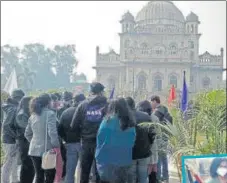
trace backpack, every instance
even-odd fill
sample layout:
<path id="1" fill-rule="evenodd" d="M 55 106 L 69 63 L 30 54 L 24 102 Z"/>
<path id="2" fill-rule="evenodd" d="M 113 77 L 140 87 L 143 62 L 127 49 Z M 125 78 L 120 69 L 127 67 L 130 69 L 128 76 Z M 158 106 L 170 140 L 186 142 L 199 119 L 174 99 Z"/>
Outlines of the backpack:
<path id="1" fill-rule="evenodd" d="M 91 123 L 100 123 L 102 121 L 103 117 L 104 116 L 103 111 L 105 107 L 102 103 L 102 106 L 101 104 L 91 105 L 93 104 L 88 104 L 86 110 L 85 115 L 86 121 L 87 121 Z"/>

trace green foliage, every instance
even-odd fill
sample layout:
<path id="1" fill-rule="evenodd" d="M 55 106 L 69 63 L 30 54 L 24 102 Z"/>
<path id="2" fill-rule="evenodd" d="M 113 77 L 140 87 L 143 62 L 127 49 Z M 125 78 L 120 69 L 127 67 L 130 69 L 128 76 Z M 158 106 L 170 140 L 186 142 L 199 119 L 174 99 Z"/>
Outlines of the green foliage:
<path id="1" fill-rule="evenodd" d="M 56 45 L 53 49 L 44 47 L 44 45 L 37 43 L 33 44 L 27 44 L 21 49 L 9 45 L 5 45 L 1 47 L 1 65 L 4 69 L 4 73 L 1 76 L 1 80 L 5 82 L 14 68 L 15 68 L 18 76 L 18 82 L 21 88 L 28 92 L 35 90 L 46 90 L 50 88 L 70 87 L 70 77 L 72 76 L 73 68 L 77 66 L 77 60 L 75 56 L 76 52 L 75 45 Z M 56 71 L 56 75 L 54 74 L 53 69 Z"/>
<path id="2" fill-rule="evenodd" d="M 193 101 L 193 108 L 187 113 L 191 113 L 189 120 L 185 121 L 180 110 L 175 108 L 170 111 L 173 117 L 173 124 L 163 125 L 159 123 L 155 124 L 152 124 L 156 129 L 159 138 L 165 135 L 169 140 L 169 145 L 172 153 L 172 157 L 176 160 L 176 162 L 180 163 L 179 157 L 187 155 L 197 155 L 220 154 L 225 154 L 227 149 L 226 148 L 227 141 L 226 130 L 226 92 L 223 90 L 215 90 L 208 92 L 197 95 Z M 159 149 L 160 151 L 163 149 Z"/>

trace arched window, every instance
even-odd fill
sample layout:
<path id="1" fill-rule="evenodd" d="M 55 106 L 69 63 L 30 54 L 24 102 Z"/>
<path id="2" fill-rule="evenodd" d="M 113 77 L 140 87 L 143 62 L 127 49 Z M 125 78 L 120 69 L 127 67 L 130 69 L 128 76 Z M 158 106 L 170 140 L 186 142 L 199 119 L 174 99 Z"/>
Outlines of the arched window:
<path id="1" fill-rule="evenodd" d="M 195 26 L 191 25 L 191 33 L 194 33 L 194 27 Z"/>
<path id="2" fill-rule="evenodd" d="M 209 89 L 211 82 L 209 77 L 205 77 L 202 82 L 203 88 L 205 89 Z"/>
<path id="3" fill-rule="evenodd" d="M 138 83 L 137 87 L 138 85 L 138 90 L 145 90 L 146 88 L 146 77 L 144 75 L 140 74 L 138 77 Z"/>
<path id="4" fill-rule="evenodd" d="M 108 89 L 111 90 L 115 87 L 115 80 L 113 78 L 109 78 L 108 81 Z"/>
<path id="5" fill-rule="evenodd" d="M 188 41 L 189 48 L 193 49 L 194 47 L 194 42 L 192 41 Z"/>
<path id="6" fill-rule="evenodd" d="M 187 25 L 187 33 L 191 32 L 190 31 L 189 25 Z"/>
<path id="7" fill-rule="evenodd" d="M 154 77 L 154 86 L 153 87 L 155 91 L 161 91 L 162 89 L 162 80 L 161 76 L 157 75 Z"/>
<path id="8" fill-rule="evenodd" d="M 170 54 L 172 55 L 176 55 L 177 53 L 177 47 L 175 45 L 171 45 L 170 48 Z"/>
<path id="9" fill-rule="evenodd" d="M 199 26 L 195 25 L 195 33 L 198 33 L 198 27 Z"/>
<path id="10" fill-rule="evenodd" d="M 126 32 L 128 32 L 128 29 L 129 25 L 127 23 L 126 25 Z"/>
<path id="11" fill-rule="evenodd" d="M 177 87 L 177 76 L 175 75 L 171 75 L 169 78 L 169 82 L 172 87 L 173 84 L 176 89 Z"/>
<path id="12" fill-rule="evenodd" d="M 165 51 L 165 48 L 162 46 L 156 46 L 152 49 L 154 49 L 154 53 L 157 55 L 164 55 Z"/>
<path id="13" fill-rule="evenodd" d="M 148 54 L 148 45 L 146 43 L 142 43 L 141 46 L 141 50 L 142 48 L 141 53 L 145 55 L 146 54 Z"/>

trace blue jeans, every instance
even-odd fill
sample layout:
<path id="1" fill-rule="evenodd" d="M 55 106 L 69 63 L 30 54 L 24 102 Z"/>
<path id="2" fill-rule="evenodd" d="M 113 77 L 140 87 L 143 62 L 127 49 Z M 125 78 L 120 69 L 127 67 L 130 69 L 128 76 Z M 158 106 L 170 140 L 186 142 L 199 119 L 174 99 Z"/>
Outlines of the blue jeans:
<path id="1" fill-rule="evenodd" d="M 147 183 L 148 181 L 148 170 L 149 158 L 145 158 L 143 159 L 133 160 L 133 163 L 130 169 L 131 169 L 132 178 L 131 183 Z"/>
<path id="2" fill-rule="evenodd" d="M 158 165 L 157 178 L 160 180 L 169 180 L 169 176 L 168 165 L 168 158 L 166 153 L 163 153 L 159 155 L 158 160 Z"/>
<path id="3" fill-rule="evenodd" d="M 123 166 L 121 167 L 113 165 L 109 165 L 99 164 L 97 161 L 97 170 L 98 170 L 101 181 L 102 182 L 110 182 L 119 183 L 123 183 L 128 182 L 126 183 L 131 183 L 132 175 L 130 168 L 132 167 L 128 166 Z"/>
<path id="4" fill-rule="evenodd" d="M 66 160 L 67 158 L 66 165 L 66 171 L 65 182 L 68 183 L 74 183 L 75 181 L 75 173 L 78 161 L 80 157 L 81 148 L 81 144 L 79 143 L 69 143 L 65 145 L 66 147 Z"/>

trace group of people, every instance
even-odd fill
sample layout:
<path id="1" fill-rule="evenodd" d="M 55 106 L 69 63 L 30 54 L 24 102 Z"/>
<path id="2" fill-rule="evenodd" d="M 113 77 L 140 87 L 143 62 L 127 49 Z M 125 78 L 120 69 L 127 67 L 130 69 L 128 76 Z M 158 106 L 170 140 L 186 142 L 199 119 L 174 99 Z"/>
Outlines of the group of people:
<path id="1" fill-rule="evenodd" d="M 172 118 L 168 111 L 167 107 L 161 105 L 159 96 L 152 96 L 150 101 L 146 100 L 140 102 L 136 105 L 132 97 L 109 99 L 104 96 L 104 87 L 101 83 L 93 82 L 90 86 L 90 95 L 86 98 L 82 93 L 75 96 L 70 92 L 65 92 L 61 95 L 57 93 L 55 94 L 42 94 L 37 97 L 33 97 L 25 96 L 24 92 L 20 89 L 14 90 L 2 107 L 4 117 L 2 123 L 2 146 L 4 154 L 4 162 L 2 168 L 1 183 L 58 183 L 62 182 L 67 183 L 75 183 L 75 172 L 79 162 L 80 171 L 79 178 L 81 183 L 88 183 L 91 181 L 98 183 L 144 183 L 169 182 L 167 150 L 168 140 L 165 136 L 158 136 L 154 125 L 156 123 L 172 123 Z M 42 169 L 42 155 L 49 150 L 53 150 L 57 154 L 56 165 L 55 169 Z M 159 153 L 159 144 L 165 144 L 166 151 Z M 20 166 L 20 171 L 19 182 L 17 179 L 18 163 Z"/>

